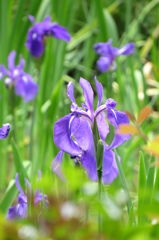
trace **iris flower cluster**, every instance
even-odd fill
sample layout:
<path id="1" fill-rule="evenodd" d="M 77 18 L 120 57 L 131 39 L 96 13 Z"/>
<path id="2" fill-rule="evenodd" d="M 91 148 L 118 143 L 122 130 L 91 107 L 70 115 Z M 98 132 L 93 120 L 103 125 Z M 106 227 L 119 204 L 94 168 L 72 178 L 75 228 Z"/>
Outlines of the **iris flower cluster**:
<path id="1" fill-rule="evenodd" d="M 32 191 L 32 188 L 30 183 L 29 183 L 27 179 L 25 179 L 25 188 L 26 186 L 25 194 L 21 187 L 19 181 L 19 176 L 17 172 L 15 179 L 15 182 L 16 186 L 20 193 L 19 192 L 18 199 L 18 203 L 14 206 L 10 207 L 8 211 L 7 219 L 25 218 L 27 218 L 28 204 L 28 200 L 29 198 L 32 199 L 32 195 L 33 193 L 34 205 L 35 206 L 37 206 L 40 202 L 45 202 L 45 203 L 48 208 L 48 202 L 47 197 L 46 195 L 42 196 L 44 195 L 38 191 L 40 190 L 36 190 L 35 195 Z M 39 180 L 41 177 L 41 173 L 39 170 Z M 44 201 L 43 200 L 44 198 Z"/>
<path id="2" fill-rule="evenodd" d="M 27 49 L 28 49 L 33 56 L 37 58 L 41 56 L 43 54 L 44 50 L 44 42 L 46 37 L 51 36 L 64 41 L 68 42 L 71 40 L 71 36 L 65 28 L 56 23 L 52 23 L 51 20 L 50 16 L 48 16 L 41 22 L 35 23 L 35 20 L 33 16 L 29 16 L 29 19 L 33 25 L 29 30 L 28 32 L 26 44 Z"/>
<path id="3" fill-rule="evenodd" d="M 123 55 L 130 55 L 134 52 L 135 48 L 135 46 L 132 42 L 127 44 L 121 48 L 114 48 L 112 45 L 112 40 L 111 38 L 108 42 L 104 43 L 100 42 L 95 44 L 94 47 L 94 51 L 95 49 L 96 53 L 100 55 L 100 57 L 98 61 L 97 60 L 97 65 L 98 69 L 102 72 L 105 72 L 108 71 L 111 67 L 113 70 L 116 69 L 116 65 L 115 60 L 118 56 Z"/>
<path id="4" fill-rule="evenodd" d="M 80 78 L 80 86 L 82 86 L 85 103 L 82 104 L 82 108 L 78 106 L 75 100 L 74 95 L 73 82 L 68 83 L 67 94 L 70 99 L 72 103 L 71 108 L 71 113 L 65 116 L 55 123 L 54 128 L 54 141 L 56 145 L 60 148 L 60 151 L 52 163 L 52 168 L 56 175 L 57 175 L 62 179 L 64 179 L 61 166 L 63 154 L 65 152 L 70 154 L 71 158 L 76 161 L 80 161 L 88 176 L 91 180 L 96 181 L 98 180 L 97 173 L 97 166 L 95 154 L 95 149 L 93 137 L 93 133 L 94 123 L 96 119 L 100 138 L 103 142 L 104 147 L 103 166 L 103 171 L 102 182 L 105 184 L 110 184 L 116 178 L 118 174 L 118 170 L 115 159 L 115 155 L 112 149 L 116 148 L 122 144 L 130 138 L 130 134 L 121 135 L 115 132 L 114 138 L 111 144 L 107 145 L 105 142 L 107 136 L 109 132 L 109 127 L 106 121 L 106 119 L 114 126 L 117 131 L 119 124 L 128 124 L 129 122 L 128 116 L 123 112 L 118 111 L 115 107 L 116 107 L 116 103 L 113 99 L 109 98 L 105 103 L 106 104 L 101 105 L 103 93 L 103 88 L 100 82 L 95 78 L 96 85 L 98 97 L 98 102 L 97 107 L 95 111 L 93 109 L 93 102 L 94 94 L 92 88 L 90 84 L 86 79 Z M 120 158 L 118 155 L 119 160 L 120 162 Z"/>
<path id="5" fill-rule="evenodd" d="M 12 86 L 14 86 L 15 92 L 18 96 L 21 96 L 24 100 L 25 101 L 29 101 L 33 99 L 36 95 L 38 91 L 38 87 L 37 83 L 34 82 L 31 76 L 27 73 L 25 73 L 23 69 L 25 64 L 25 60 L 20 55 L 20 61 L 18 65 L 16 67 L 15 62 L 16 53 L 17 52 L 13 51 L 9 54 L 8 61 L 8 69 L 6 69 L 4 65 L 0 65 L 0 81 L 4 76 L 8 76 L 5 79 L 5 84 L 8 88 Z"/>

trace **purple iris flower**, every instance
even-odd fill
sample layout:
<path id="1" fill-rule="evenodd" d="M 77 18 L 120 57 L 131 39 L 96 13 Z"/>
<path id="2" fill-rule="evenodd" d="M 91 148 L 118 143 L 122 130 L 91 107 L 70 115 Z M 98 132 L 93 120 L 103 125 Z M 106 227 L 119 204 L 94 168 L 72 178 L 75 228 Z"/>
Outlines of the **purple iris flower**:
<path id="1" fill-rule="evenodd" d="M 115 155 L 112 149 L 116 148 L 122 144 L 130 138 L 130 135 L 121 135 L 115 132 L 114 138 L 112 142 L 109 147 L 105 142 L 106 138 L 109 132 L 109 127 L 106 121 L 106 116 L 105 112 L 107 112 L 107 119 L 115 128 L 117 131 L 119 124 L 125 124 L 129 123 L 128 116 L 123 112 L 116 110 L 116 102 L 110 98 L 102 105 L 101 104 L 103 93 L 103 88 L 100 82 L 95 78 L 96 85 L 98 96 L 98 102 L 97 107 L 95 111 L 93 109 L 93 102 L 94 94 L 90 84 L 86 79 L 80 78 L 80 84 L 83 90 L 85 102 L 82 107 L 78 107 L 74 97 L 73 82 L 68 83 L 67 94 L 72 102 L 71 109 L 71 113 L 65 116 L 55 123 L 54 130 L 54 142 L 61 150 L 56 157 L 52 163 L 52 169 L 58 176 L 64 180 L 61 167 L 63 152 L 70 154 L 71 158 L 79 162 L 79 160 L 86 171 L 88 175 L 88 177 L 94 181 L 98 181 L 97 172 L 97 168 L 95 156 L 95 150 L 92 130 L 94 126 L 94 120 L 96 119 L 97 124 L 100 137 L 103 142 L 104 147 L 103 166 L 103 173 L 102 180 L 104 184 L 109 184 L 118 176 L 118 171 L 115 159 Z"/>
<path id="2" fill-rule="evenodd" d="M 43 21 L 43 22 L 34 23 L 34 19 L 35 20 L 33 16 L 29 16 L 29 19 L 33 25 L 29 30 L 28 33 L 26 44 L 27 49 L 30 51 L 33 56 L 37 58 L 41 56 L 43 54 L 44 50 L 44 41 L 45 37 L 52 36 L 54 37 L 65 41 L 68 42 L 71 40 L 71 36 L 70 35 L 65 28 L 61 26 L 56 23 L 52 23 L 51 21 L 51 17 L 49 16 L 46 17 Z"/>
<path id="3" fill-rule="evenodd" d="M 25 63 L 25 62 L 21 55 L 19 65 L 15 66 L 15 61 L 16 53 L 17 52 L 13 51 L 9 54 L 8 61 L 8 66 L 9 70 L 7 69 L 6 69 L 4 65 L 0 65 L 0 81 L 4 76 L 8 76 L 7 77 L 5 80 L 5 84 L 8 88 L 9 87 L 14 85 L 15 93 L 19 96 L 23 97 L 24 101 L 29 101 L 33 99 L 36 95 L 38 91 L 38 87 L 37 83 L 34 82 L 31 76 L 23 71 L 23 70 Z"/>
<path id="4" fill-rule="evenodd" d="M 32 191 L 31 184 L 29 183 L 27 179 L 25 179 L 25 183 L 26 189 L 25 194 L 23 191 L 20 185 L 19 180 L 18 174 L 17 172 L 15 179 L 16 186 L 20 193 L 19 192 L 18 199 L 18 203 L 14 206 L 10 207 L 8 211 L 7 219 L 25 218 L 27 218 L 27 210 L 28 198 L 32 199 L 32 194 L 34 194 L 33 196 L 34 200 L 34 206 L 36 206 L 41 202 L 43 202 L 43 194 L 38 191 L 40 190 L 36 190 L 35 195 Z M 47 197 L 48 196 L 44 195 L 44 198 L 46 206 L 48 207 L 48 202 Z M 39 176 L 38 180 L 41 176 L 41 173 L 39 170 Z"/>
<path id="5" fill-rule="evenodd" d="M 101 72 L 105 72 L 109 70 L 110 67 L 112 67 L 112 69 L 116 69 L 116 66 L 115 61 L 116 57 L 120 56 L 121 55 L 129 55 L 134 53 L 135 46 L 133 42 L 131 42 L 127 44 L 121 48 L 114 48 L 112 45 L 112 40 L 111 38 L 108 42 L 104 43 L 99 42 L 94 45 L 94 50 L 95 50 L 97 54 L 101 55 L 101 56 L 97 62 L 97 66 L 98 68 Z"/>
<path id="6" fill-rule="evenodd" d="M 0 139 L 2 139 L 7 138 L 8 135 L 10 130 L 10 124 L 8 123 L 4 124 L 3 124 L 2 128 L 0 128 Z"/>

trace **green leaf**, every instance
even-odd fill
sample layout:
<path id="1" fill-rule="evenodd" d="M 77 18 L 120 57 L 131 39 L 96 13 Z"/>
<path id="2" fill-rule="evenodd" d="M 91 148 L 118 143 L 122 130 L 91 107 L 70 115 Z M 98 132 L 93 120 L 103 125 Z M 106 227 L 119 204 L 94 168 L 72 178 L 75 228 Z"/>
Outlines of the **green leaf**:
<path id="1" fill-rule="evenodd" d="M 123 171 L 122 166 L 119 161 L 118 156 L 116 149 L 114 150 L 115 152 L 115 158 L 119 173 L 119 175 L 124 192 L 125 191 L 127 198 L 127 205 L 128 213 L 130 214 L 132 206 L 132 203 L 129 192 L 127 185 L 125 176 Z M 134 219 L 134 223 L 136 224 L 135 221 L 135 217 Z"/>
<path id="2" fill-rule="evenodd" d="M 8 209 L 11 205 L 15 197 L 18 192 L 18 188 L 17 190 L 15 183 L 15 180 L 11 180 L 7 189 L 4 196 L 2 201 L 0 205 L 0 211 L 1 211 L 6 215 L 8 211 Z"/>
<path id="3" fill-rule="evenodd" d="M 25 185 L 25 177 L 28 181 L 29 179 L 26 169 L 24 167 L 20 154 L 16 145 L 13 139 L 12 138 L 11 143 L 12 149 L 14 161 L 15 166 L 16 170 L 19 174 L 19 179 L 20 183 L 22 186 L 23 188 Z"/>
<path id="4" fill-rule="evenodd" d="M 140 152 L 139 167 L 139 172 L 138 187 L 138 221 L 140 224 L 141 220 L 141 213 L 142 209 L 143 201 L 144 192 L 146 183 L 146 170 L 145 166 L 144 157 L 142 152 Z"/>
<path id="5" fill-rule="evenodd" d="M 108 38 L 112 38 L 113 40 L 113 45 L 114 45 L 116 46 L 118 42 L 118 33 L 117 29 L 116 24 L 110 13 L 105 9 L 104 11 L 104 15 L 107 27 L 108 34 Z"/>

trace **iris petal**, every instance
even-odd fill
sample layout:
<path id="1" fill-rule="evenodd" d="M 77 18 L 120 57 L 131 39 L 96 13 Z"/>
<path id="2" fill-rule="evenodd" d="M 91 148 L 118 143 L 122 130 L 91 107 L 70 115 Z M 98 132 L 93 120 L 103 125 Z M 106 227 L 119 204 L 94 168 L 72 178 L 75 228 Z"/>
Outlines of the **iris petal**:
<path id="1" fill-rule="evenodd" d="M 71 116 L 72 118 L 71 114 L 70 114 L 60 119 L 60 120 L 55 123 L 54 128 L 54 141 L 57 146 L 63 151 L 69 153 L 71 155 L 76 155 L 74 156 L 81 154 L 81 150 L 79 146 L 73 141 L 72 137 L 70 137 L 70 132 L 69 127 Z"/>

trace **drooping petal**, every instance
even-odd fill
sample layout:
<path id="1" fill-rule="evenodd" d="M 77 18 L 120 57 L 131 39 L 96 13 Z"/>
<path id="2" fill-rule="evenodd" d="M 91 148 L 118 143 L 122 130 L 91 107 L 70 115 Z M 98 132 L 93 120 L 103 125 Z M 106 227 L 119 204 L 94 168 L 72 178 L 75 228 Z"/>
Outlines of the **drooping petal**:
<path id="1" fill-rule="evenodd" d="M 97 87 L 98 99 L 99 99 L 98 102 L 97 107 L 99 107 L 101 103 L 103 95 L 103 87 L 101 83 L 97 80 L 96 76 L 95 75 L 96 89 Z"/>
<path id="2" fill-rule="evenodd" d="M 87 152 L 83 152 L 83 153 L 80 160 L 81 160 L 81 163 L 85 170 L 88 176 L 91 180 L 96 181 L 98 180 L 97 173 L 97 168 L 96 164 L 95 155 L 91 155 Z"/>
<path id="3" fill-rule="evenodd" d="M 44 51 L 44 47 L 43 42 L 41 36 L 36 35 L 36 32 L 35 35 L 33 33 L 32 37 L 32 41 L 30 51 L 33 56 L 37 58 L 41 56 L 42 55 Z"/>
<path id="4" fill-rule="evenodd" d="M 71 40 L 71 36 L 68 32 L 66 28 L 61 26 L 56 23 L 54 23 L 51 28 L 50 30 L 51 30 L 52 37 L 53 35 L 54 37 L 62 40 L 68 42 Z"/>
<path id="5" fill-rule="evenodd" d="M 124 46 L 118 50 L 118 56 L 121 55 L 129 55 L 134 53 L 135 48 L 135 44 L 132 42 L 130 43 L 129 43 Z"/>
<path id="6" fill-rule="evenodd" d="M 8 122 L 7 124 L 3 124 L 2 127 L 1 129 L 0 127 L 0 139 L 3 139 L 7 137 L 9 133 L 10 129 L 10 125 Z"/>
<path id="7" fill-rule="evenodd" d="M 83 90 L 84 100 L 85 98 L 85 103 L 90 111 L 90 113 L 92 120 L 94 119 L 93 106 L 93 96 L 94 96 L 92 88 L 89 82 L 86 80 L 82 78 L 80 78 L 80 84 Z"/>
<path id="8" fill-rule="evenodd" d="M 123 124 L 128 124 L 129 122 L 128 115 L 127 117 L 126 113 L 118 111 L 115 109 L 107 109 L 107 118 L 110 123 L 116 128 L 114 129 L 118 129 L 118 125 Z M 129 134 L 118 134 L 116 132 L 113 140 L 110 146 L 109 145 L 109 149 L 118 147 L 119 146 L 129 139 L 132 136 Z"/>
<path id="9" fill-rule="evenodd" d="M 27 216 L 27 204 L 18 204 L 9 208 L 7 217 L 5 218 L 9 219 L 24 218 L 28 217 Z"/>
<path id="10" fill-rule="evenodd" d="M 97 118 L 96 117 L 98 129 L 100 136 L 100 137 L 104 142 L 106 138 L 106 137 L 109 132 L 109 127 L 105 119 L 105 113 L 103 112 L 100 114 L 99 114 Z"/>
<path id="11" fill-rule="evenodd" d="M 20 77 L 16 83 L 15 88 L 15 93 L 20 96 L 23 97 L 24 101 L 30 101 L 35 98 L 35 95 L 36 97 L 38 91 L 38 87 L 37 83 L 34 82 L 32 78 L 29 74 L 24 73 L 23 76 Z"/>
<path id="12" fill-rule="evenodd" d="M 57 146 L 63 151 L 69 153 L 71 155 L 76 155 L 74 156 L 81 154 L 81 150 L 79 146 L 75 143 L 70 135 L 70 131 L 69 127 L 71 116 L 72 118 L 71 114 L 69 114 L 62 118 L 58 121 L 55 123 L 54 128 L 54 141 L 56 145 Z"/>
<path id="13" fill-rule="evenodd" d="M 15 51 L 11 51 L 11 52 L 8 57 L 8 67 L 10 71 L 13 71 L 15 67 L 15 60 L 16 52 Z"/>
<path id="14" fill-rule="evenodd" d="M 112 60 L 110 58 L 106 57 L 100 57 L 98 61 L 97 62 L 97 66 L 99 70 L 99 71 L 104 72 L 108 71 L 111 64 L 112 64 Z"/>
<path id="15" fill-rule="evenodd" d="M 74 98 L 74 91 L 73 82 L 70 82 L 67 86 L 67 94 L 70 99 L 72 102 L 72 103 L 76 103 L 75 99 Z"/>
<path id="16" fill-rule="evenodd" d="M 103 173 L 102 180 L 104 184 L 111 184 L 113 181 L 118 175 L 118 170 L 115 159 L 115 155 L 113 151 L 111 150 L 107 151 L 107 150 L 104 151 L 103 166 Z M 120 157 L 118 157 L 118 158 L 120 162 Z"/>
<path id="17" fill-rule="evenodd" d="M 62 167 L 61 163 L 62 165 L 63 151 L 60 151 L 57 155 L 53 161 L 51 165 L 53 171 L 58 177 L 64 181 L 65 179 L 65 178 L 62 171 Z"/>

